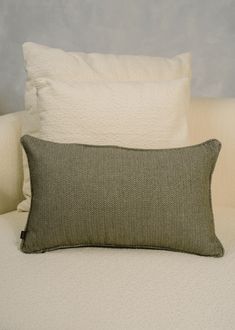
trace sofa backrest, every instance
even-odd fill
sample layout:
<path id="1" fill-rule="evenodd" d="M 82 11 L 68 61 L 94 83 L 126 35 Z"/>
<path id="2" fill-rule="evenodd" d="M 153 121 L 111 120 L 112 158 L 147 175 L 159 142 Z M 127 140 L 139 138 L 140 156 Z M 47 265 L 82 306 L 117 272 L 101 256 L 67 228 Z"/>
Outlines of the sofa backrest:
<path id="1" fill-rule="evenodd" d="M 191 143 L 199 143 L 207 139 L 216 138 L 222 142 L 222 149 L 215 170 L 212 183 L 213 199 L 214 204 L 226 206 L 235 207 L 235 176 L 234 172 L 235 164 L 235 99 L 221 99 L 195 98 L 192 102 L 191 110 L 189 114 L 189 121 L 191 136 Z M 21 189 L 23 176 L 22 167 L 22 159 L 20 142 L 21 126 L 23 111 L 11 114 L 0 116 L 0 209 L 0 214 L 9 211 L 16 209 L 17 204 L 22 198 L 22 193 Z"/>
<path id="2" fill-rule="evenodd" d="M 214 173 L 212 181 L 212 192 L 214 204 L 235 207 L 235 176 L 234 172 L 235 168 L 235 99 L 194 98 L 192 104 L 189 119 L 191 138 L 192 143 L 198 143 L 206 139 L 215 138 L 222 142 L 222 147 Z"/>

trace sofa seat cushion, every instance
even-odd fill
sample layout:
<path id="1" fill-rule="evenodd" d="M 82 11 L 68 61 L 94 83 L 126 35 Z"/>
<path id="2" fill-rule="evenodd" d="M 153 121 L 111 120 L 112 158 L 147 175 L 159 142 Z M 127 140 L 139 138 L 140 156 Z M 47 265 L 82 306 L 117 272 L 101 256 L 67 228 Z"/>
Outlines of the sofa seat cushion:
<path id="1" fill-rule="evenodd" d="M 0 216 L 0 260 L 1 264 L 0 277 L 0 329 L 16 330 L 31 329 L 37 330 L 52 329 L 62 330 L 85 329 L 105 330 L 110 329 L 161 329 L 172 330 L 197 329 L 217 330 L 234 328 L 235 316 L 235 209 L 223 208 L 215 209 L 216 231 L 225 247 L 225 257 L 217 259 L 166 251 L 99 248 L 82 248 L 59 250 L 48 253 L 36 255 L 22 253 L 19 248 L 20 241 L 19 236 L 26 222 L 27 213 L 12 212 Z"/>

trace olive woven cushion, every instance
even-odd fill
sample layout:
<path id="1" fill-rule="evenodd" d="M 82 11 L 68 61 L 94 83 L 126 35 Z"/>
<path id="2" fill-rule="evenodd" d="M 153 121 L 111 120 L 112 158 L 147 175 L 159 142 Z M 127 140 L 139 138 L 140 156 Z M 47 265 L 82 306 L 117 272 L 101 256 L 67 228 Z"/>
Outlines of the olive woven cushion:
<path id="1" fill-rule="evenodd" d="M 21 141 L 28 157 L 32 189 L 32 203 L 21 246 L 23 251 L 27 253 L 48 251 L 61 248 L 76 247 L 120 247 L 162 249 L 192 253 L 200 255 L 219 257 L 223 255 L 223 248 L 215 233 L 211 201 L 211 178 L 221 146 L 220 142 L 216 140 L 210 140 L 201 144 L 182 148 L 153 150 L 131 149 L 113 146 L 101 146 L 53 143 L 25 135 Z"/>

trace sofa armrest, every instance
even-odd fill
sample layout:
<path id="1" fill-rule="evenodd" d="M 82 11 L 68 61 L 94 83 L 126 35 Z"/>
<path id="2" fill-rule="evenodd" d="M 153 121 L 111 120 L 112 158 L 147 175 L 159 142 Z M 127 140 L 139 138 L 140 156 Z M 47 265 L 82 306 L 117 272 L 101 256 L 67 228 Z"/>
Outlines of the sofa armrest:
<path id="1" fill-rule="evenodd" d="M 18 203 L 23 199 L 22 190 L 23 171 L 22 166 L 22 153 L 20 143 L 21 127 L 21 123 L 23 112 L 18 112 L 0 116 L 0 214 L 2 214 L 16 209 Z"/>

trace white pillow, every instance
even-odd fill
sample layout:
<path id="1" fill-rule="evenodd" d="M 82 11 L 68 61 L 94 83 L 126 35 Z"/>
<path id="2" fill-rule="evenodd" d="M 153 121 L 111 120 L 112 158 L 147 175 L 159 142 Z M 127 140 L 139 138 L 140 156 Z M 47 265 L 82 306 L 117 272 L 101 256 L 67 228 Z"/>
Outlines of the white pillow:
<path id="1" fill-rule="evenodd" d="M 62 82 L 45 79 L 39 79 L 35 81 L 37 88 L 38 101 L 37 105 L 40 118 L 40 124 L 39 137 L 53 142 L 90 144 L 97 145 L 115 145 L 134 148 L 142 148 L 146 149 L 159 148 L 179 147 L 188 144 L 188 136 L 187 115 L 190 98 L 189 78 L 185 78 L 177 80 L 156 82 L 85 82 Z"/>
<path id="2" fill-rule="evenodd" d="M 47 78 L 67 82 L 75 80 L 80 81 L 152 81 L 171 80 L 186 77 L 191 78 L 191 57 L 189 53 L 182 54 L 170 59 L 166 58 L 145 56 L 120 55 L 104 54 L 97 54 L 93 53 L 89 54 L 78 52 L 66 52 L 62 50 L 27 42 L 23 46 L 24 57 L 27 76 L 25 96 L 25 106 L 26 114 L 22 130 L 22 135 L 27 134 L 37 136 L 39 128 L 39 119 L 37 109 L 37 100 L 35 80 L 39 78 Z M 26 200 L 19 204 L 18 210 L 27 211 L 29 210 L 31 194 L 28 165 L 25 155 L 23 155 L 24 171 L 24 177 L 23 192 Z"/>
<path id="3" fill-rule="evenodd" d="M 74 82 L 68 83 L 44 79 L 36 80 L 38 95 L 38 108 L 40 119 L 39 137 L 49 141 L 65 143 L 76 143 L 100 145 L 116 145 L 135 148 L 163 148 L 183 146 L 188 143 L 187 115 L 190 97 L 189 79 L 185 78 L 177 80 L 156 82 L 106 82 L 102 83 L 90 82 Z"/>

